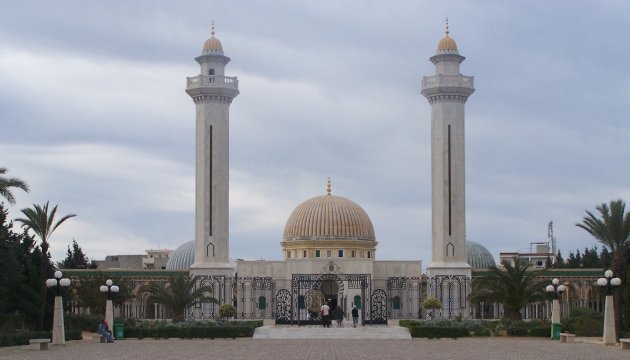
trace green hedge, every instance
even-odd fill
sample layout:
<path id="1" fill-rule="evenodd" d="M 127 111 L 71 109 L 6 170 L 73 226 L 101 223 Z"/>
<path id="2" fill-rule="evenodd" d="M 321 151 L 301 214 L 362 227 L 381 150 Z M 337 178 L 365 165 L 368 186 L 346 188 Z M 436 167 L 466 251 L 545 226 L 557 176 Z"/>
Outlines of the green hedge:
<path id="1" fill-rule="evenodd" d="M 412 337 L 417 338 L 453 338 L 466 337 L 470 336 L 469 330 L 459 327 L 433 327 L 417 326 L 413 326 L 409 328 Z"/>
<path id="2" fill-rule="evenodd" d="M 67 328 L 78 329 L 84 331 L 93 332 L 97 332 L 98 323 L 103 320 L 103 315 L 88 315 L 70 314 L 66 313 L 64 316 L 64 323 Z"/>
<path id="3" fill-rule="evenodd" d="M 513 336 L 536 337 L 550 337 L 551 326 L 550 322 L 546 321 L 540 321 L 535 320 L 531 321 L 514 321 L 503 324 L 504 327 L 508 335 Z"/>
<path id="4" fill-rule="evenodd" d="M 29 339 L 41 338 L 45 338 L 52 339 L 52 333 L 45 331 L 17 331 L 15 332 L 6 332 L 0 333 L 0 347 L 12 346 L 27 345 L 29 344 Z M 74 340 L 81 340 L 81 330 L 65 329 L 65 341 Z"/>
<path id="5" fill-rule="evenodd" d="M 603 328 L 603 314 L 592 309 L 579 307 L 571 309 L 569 316 L 561 320 L 563 331 L 576 334 L 578 336 L 587 336 L 591 337 L 602 336 Z"/>
<path id="6" fill-rule="evenodd" d="M 128 338 L 181 338 L 208 338 L 212 339 L 217 338 L 227 338 L 252 337 L 256 327 L 236 325 L 226 326 L 177 326 L 169 325 L 161 327 L 133 327 L 125 328 L 125 337 Z"/>

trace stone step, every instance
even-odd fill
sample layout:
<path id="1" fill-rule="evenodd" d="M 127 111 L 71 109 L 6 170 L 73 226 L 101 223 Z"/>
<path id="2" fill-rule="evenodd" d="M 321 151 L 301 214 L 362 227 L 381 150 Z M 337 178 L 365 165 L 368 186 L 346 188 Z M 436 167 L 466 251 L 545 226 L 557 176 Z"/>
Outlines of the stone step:
<path id="1" fill-rule="evenodd" d="M 372 326 L 358 326 L 357 328 L 349 327 L 338 328 L 334 327 L 330 328 L 324 328 L 320 326 L 294 326 L 283 325 L 279 326 L 264 326 L 256 329 L 253 338 L 256 339 L 299 339 L 303 340 L 310 339 L 411 339 L 410 333 L 408 329 L 403 327 L 395 326 L 376 325 Z"/>

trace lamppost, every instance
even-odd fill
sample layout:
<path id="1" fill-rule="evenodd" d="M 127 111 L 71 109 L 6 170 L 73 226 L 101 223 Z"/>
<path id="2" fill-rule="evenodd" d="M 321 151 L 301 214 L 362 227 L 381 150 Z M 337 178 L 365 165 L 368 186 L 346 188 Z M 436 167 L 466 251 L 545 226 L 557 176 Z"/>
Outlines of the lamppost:
<path id="1" fill-rule="evenodd" d="M 617 340 L 616 336 L 613 296 L 612 296 L 614 288 L 621 284 L 621 278 L 613 278 L 613 272 L 610 270 L 606 270 L 604 275 L 605 277 L 600 278 L 597 280 L 597 284 L 602 289 L 606 288 L 607 292 L 605 300 L 604 326 L 603 333 L 603 341 L 605 345 L 615 345 Z"/>
<path id="2" fill-rule="evenodd" d="M 61 271 L 57 270 L 54 274 L 54 278 L 47 279 L 45 283 L 48 288 L 56 287 L 56 293 L 54 303 L 53 325 L 52 344 L 65 344 L 65 335 L 63 311 L 63 303 L 61 293 L 61 288 L 69 286 L 71 282 L 69 278 L 63 278 L 63 275 Z"/>
<path id="3" fill-rule="evenodd" d="M 112 298 L 114 294 L 119 292 L 119 287 L 113 284 L 113 280 L 109 279 L 105 281 L 105 285 L 100 286 L 100 292 L 107 296 L 105 316 L 105 319 L 112 328 L 109 329 L 113 332 L 113 320 L 114 322 L 113 311 Z"/>
<path id="4" fill-rule="evenodd" d="M 559 340 L 560 336 L 561 327 L 560 318 L 560 306 L 559 299 L 561 295 L 566 289 L 566 285 L 560 285 L 559 279 L 556 278 L 552 279 L 552 283 L 545 288 L 547 292 L 553 295 L 552 317 L 551 332 L 551 340 Z"/>

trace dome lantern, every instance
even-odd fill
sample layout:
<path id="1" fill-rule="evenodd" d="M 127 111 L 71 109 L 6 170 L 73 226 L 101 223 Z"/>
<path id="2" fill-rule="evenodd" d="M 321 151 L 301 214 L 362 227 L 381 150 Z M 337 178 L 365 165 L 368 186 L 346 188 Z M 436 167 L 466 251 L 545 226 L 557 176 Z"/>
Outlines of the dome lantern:
<path id="1" fill-rule="evenodd" d="M 440 53 L 448 52 L 451 53 L 458 53 L 456 42 L 449 35 L 448 17 L 447 19 L 446 17 L 445 33 L 445 37 L 441 39 L 439 43 L 438 44 L 437 52 Z"/>
<path id="2" fill-rule="evenodd" d="M 212 24 L 211 37 L 205 41 L 202 51 L 202 55 L 210 54 L 214 54 L 223 55 L 223 51 L 222 44 L 215 36 L 214 21 L 212 21 Z"/>

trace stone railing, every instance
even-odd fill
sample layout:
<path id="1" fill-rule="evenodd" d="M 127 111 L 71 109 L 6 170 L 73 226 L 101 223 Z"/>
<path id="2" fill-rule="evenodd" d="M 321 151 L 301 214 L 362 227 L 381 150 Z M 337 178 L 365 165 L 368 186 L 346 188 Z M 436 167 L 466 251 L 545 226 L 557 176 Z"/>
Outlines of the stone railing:
<path id="1" fill-rule="evenodd" d="M 463 87 L 474 88 L 474 79 L 472 76 L 456 75 L 436 75 L 432 76 L 427 76 L 423 77 L 422 82 L 422 88 L 440 86 L 459 86 Z"/>
<path id="2" fill-rule="evenodd" d="M 210 76 L 208 75 L 200 75 L 193 77 L 187 77 L 187 89 L 197 88 L 202 87 L 225 87 L 234 89 L 238 89 L 238 81 L 237 77 L 230 77 L 219 75 Z"/>

